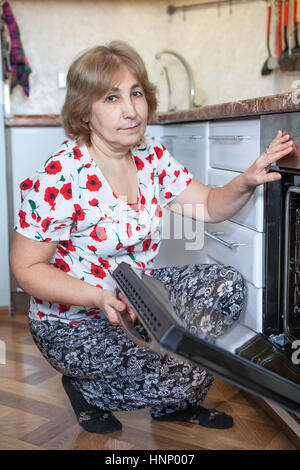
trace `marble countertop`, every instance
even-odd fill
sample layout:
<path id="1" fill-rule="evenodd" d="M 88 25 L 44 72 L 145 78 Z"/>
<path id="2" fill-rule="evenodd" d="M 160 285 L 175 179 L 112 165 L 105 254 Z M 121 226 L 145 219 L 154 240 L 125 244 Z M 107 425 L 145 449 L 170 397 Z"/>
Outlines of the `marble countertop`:
<path id="1" fill-rule="evenodd" d="M 255 98 L 213 105 L 209 105 L 185 110 L 177 110 L 173 112 L 161 112 L 157 114 L 157 118 L 150 124 L 181 123 L 203 121 L 218 119 L 253 116 L 268 114 L 288 112 L 300 112 L 300 99 L 296 100 L 297 96 L 295 96 L 291 93 L 285 93 L 276 95 Z M 60 126 L 61 124 L 59 115 L 14 115 L 5 117 L 5 127 L 11 127 L 38 126 Z M 298 105 L 295 101 L 299 101 Z"/>

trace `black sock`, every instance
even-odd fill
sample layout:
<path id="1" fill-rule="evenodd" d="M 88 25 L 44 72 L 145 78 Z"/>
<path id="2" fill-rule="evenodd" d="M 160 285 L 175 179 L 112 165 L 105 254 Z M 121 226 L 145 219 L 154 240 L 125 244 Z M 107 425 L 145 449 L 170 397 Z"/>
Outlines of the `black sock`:
<path id="1" fill-rule="evenodd" d="M 191 406 L 185 409 L 176 411 L 171 413 L 167 413 L 159 417 L 153 417 L 153 419 L 160 421 L 182 421 L 194 423 L 209 428 L 224 429 L 232 427 L 233 423 L 233 418 L 225 413 L 214 409 L 208 409 L 201 406 Z"/>
<path id="2" fill-rule="evenodd" d="M 109 411 L 102 410 L 88 403 L 80 393 L 76 389 L 73 385 L 71 379 L 63 374 L 62 379 L 62 384 L 68 396 L 79 423 L 82 428 L 89 432 L 102 434 L 115 432 L 121 429 L 122 425 L 118 419 Z"/>

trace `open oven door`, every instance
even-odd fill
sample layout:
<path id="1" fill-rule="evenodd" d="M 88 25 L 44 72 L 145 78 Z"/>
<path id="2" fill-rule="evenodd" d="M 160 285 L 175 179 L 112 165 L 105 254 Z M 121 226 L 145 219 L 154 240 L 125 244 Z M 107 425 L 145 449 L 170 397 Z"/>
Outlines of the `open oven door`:
<path id="1" fill-rule="evenodd" d="M 169 295 L 167 290 L 161 282 L 149 276 L 139 277 L 128 263 L 123 262 L 111 273 L 117 284 L 117 294 L 120 289 L 136 310 L 139 319 L 149 335 L 149 342 L 144 341 L 133 326 L 128 313 L 118 312 L 120 324 L 128 336 L 138 344 L 160 354 L 170 354 L 195 365 L 204 368 L 214 375 L 218 376 L 251 393 L 274 402 L 296 414 L 300 414 L 300 367 L 296 364 L 300 362 L 300 344 L 298 345 L 299 355 L 295 350 L 291 357 L 280 350 L 262 334 L 258 333 L 239 323 L 229 329 L 221 336 L 213 339 L 209 338 L 199 337 L 187 331 L 177 318 L 169 301 Z"/>

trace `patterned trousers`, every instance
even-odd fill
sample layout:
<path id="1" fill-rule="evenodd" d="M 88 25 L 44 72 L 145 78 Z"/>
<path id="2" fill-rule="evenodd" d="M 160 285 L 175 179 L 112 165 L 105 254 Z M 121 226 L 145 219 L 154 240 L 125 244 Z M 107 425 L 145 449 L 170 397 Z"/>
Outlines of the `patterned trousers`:
<path id="1" fill-rule="evenodd" d="M 57 321 L 41 321 L 29 319 L 29 325 L 34 341 L 44 357 L 54 368 L 63 374 L 72 377 L 74 386 L 84 397 L 87 402 L 103 410 L 120 411 L 150 407 L 152 416 L 156 417 L 191 405 L 196 406 L 202 403 L 214 379 L 207 371 L 168 355 L 162 356 L 137 345 L 130 340 L 119 326 L 114 326 L 105 319 L 88 320 L 75 325 L 71 325 Z M 197 335 L 214 337 L 223 334 L 238 318 L 245 304 L 245 286 L 241 274 L 230 266 L 193 264 L 184 266 L 159 268 L 154 271 L 153 277 L 163 283 L 168 291 L 170 301 L 176 314 L 186 324 L 186 329 Z M 136 328 L 144 339 L 149 339 L 145 330 L 139 322 Z"/>

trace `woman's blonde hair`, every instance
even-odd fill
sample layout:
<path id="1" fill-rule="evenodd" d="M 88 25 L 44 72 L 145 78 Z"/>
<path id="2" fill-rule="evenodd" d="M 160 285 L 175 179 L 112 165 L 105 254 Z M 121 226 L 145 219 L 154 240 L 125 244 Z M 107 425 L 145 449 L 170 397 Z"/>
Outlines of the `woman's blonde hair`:
<path id="1" fill-rule="evenodd" d="M 148 106 L 148 122 L 154 117 L 157 108 L 156 87 L 149 80 L 145 65 L 139 54 L 130 46 L 126 43 L 122 41 L 112 41 L 106 46 L 97 46 L 87 50 L 80 55 L 70 66 L 67 76 L 67 90 L 64 104 L 62 109 L 61 116 L 62 124 L 67 136 L 76 141 L 78 145 L 87 144 L 90 142 L 90 130 L 89 125 L 86 121 L 90 115 L 93 102 L 103 97 L 112 86 L 114 78 L 119 71 L 121 66 L 124 65 L 136 75 L 138 81 L 143 88 Z"/>

